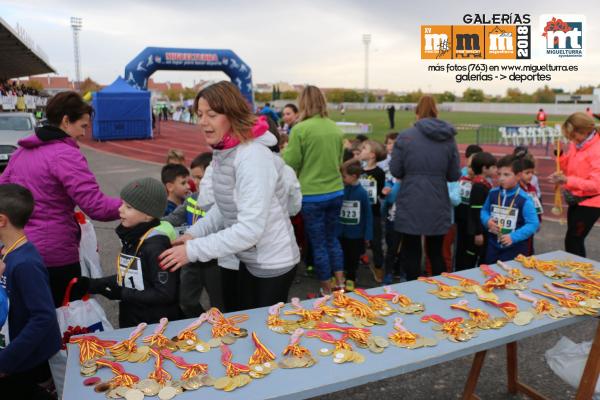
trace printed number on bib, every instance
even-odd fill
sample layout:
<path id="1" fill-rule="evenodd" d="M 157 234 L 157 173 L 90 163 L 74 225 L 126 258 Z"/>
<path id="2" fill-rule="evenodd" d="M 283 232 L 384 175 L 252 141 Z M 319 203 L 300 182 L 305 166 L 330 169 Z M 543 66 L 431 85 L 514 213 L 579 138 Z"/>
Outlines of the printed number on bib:
<path id="1" fill-rule="evenodd" d="M 505 207 L 496 205 L 492 205 L 492 218 L 497 221 L 498 226 L 501 228 L 500 234 L 509 234 L 515 231 L 516 228 L 519 210 L 514 208 Z"/>
<path id="2" fill-rule="evenodd" d="M 360 222 L 360 201 L 355 201 L 345 200 L 342 206 L 340 216 L 340 223 L 347 225 L 358 225 Z"/>
<path id="3" fill-rule="evenodd" d="M 359 180 L 361 185 L 367 192 L 370 203 L 371 204 L 377 204 L 377 181 L 370 179 L 366 179 L 364 178 Z"/>
<path id="4" fill-rule="evenodd" d="M 468 205 L 470 200 L 470 195 L 472 186 L 472 182 L 468 181 L 460 181 L 459 184 L 459 193 L 460 191 L 461 204 L 464 204 Z"/>
<path id="5" fill-rule="evenodd" d="M 536 212 L 538 215 L 543 214 L 543 209 L 542 204 L 538 196 L 534 193 L 530 193 L 530 195 L 533 201 Z"/>
<path id="6" fill-rule="evenodd" d="M 144 285 L 141 261 L 139 257 L 135 257 L 123 254 L 120 254 L 120 264 L 119 266 L 121 274 L 123 277 L 123 286 L 131 289 L 140 290 L 140 291 L 144 290 Z M 127 268 L 131 261 L 131 265 L 127 271 Z"/>

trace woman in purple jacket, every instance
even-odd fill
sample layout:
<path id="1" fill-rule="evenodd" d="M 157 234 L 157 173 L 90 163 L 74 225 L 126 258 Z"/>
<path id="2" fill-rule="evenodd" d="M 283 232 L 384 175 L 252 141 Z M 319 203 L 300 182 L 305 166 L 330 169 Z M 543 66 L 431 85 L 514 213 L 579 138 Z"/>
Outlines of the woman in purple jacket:
<path id="1" fill-rule="evenodd" d="M 79 252 L 80 230 L 73 213 L 76 206 L 93 219 L 103 221 L 111 221 L 119 218 L 120 199 L 109 197 L 103 194 L 77 143 L 78 138 L 84 136 L 94 109 L 82 100 L 80 95 L 74 92 L 63 92 L 54 96 L 47 104 L 47 125 L 35 129 L 35 134 L 19 141 L 19 148 L 14 152 L 6 169 L 0 178 L 0 183 L 15 183 L 28 188 L 34 196 L 35 204 L 33 214 L 25 228 L 28 238 L 39 251 L 48 270 L 51 287 L 56 308 L 60 306 L 68 283 L 73 277 L 80 276 Z"/>

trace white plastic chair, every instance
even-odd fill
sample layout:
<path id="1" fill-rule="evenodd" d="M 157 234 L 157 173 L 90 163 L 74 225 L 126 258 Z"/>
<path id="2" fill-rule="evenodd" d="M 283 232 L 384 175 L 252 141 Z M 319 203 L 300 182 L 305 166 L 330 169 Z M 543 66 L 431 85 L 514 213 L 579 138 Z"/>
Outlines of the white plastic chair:
<path id="1" fill-rule="evenodd" d="M 521 144 L 526 145 L 528 145 L 528 131 L 529 131 L 528 127 L 520 127 L 519 126 L 518 131 L 516 138 L 516 143 L 513 145 L 517 146 Z"/>

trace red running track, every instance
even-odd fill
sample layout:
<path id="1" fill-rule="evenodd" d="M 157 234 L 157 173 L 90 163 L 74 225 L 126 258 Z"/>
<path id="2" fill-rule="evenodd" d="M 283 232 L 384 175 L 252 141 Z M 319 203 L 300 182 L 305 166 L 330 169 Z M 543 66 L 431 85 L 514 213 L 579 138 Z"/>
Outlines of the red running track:
<path id="1" fill-rule="evenodd" d="M 81 143 L 96 150 L 133 159 L 162 164 L 166 163 L 166 158 L 167 152 L 171 149 L 178 149 L 183 151 L 188 164 L 199 154 L 210 150 L 203 135 L 196 125 L 170 121 L 164 122 L 157 121 L 154 137 L 153 139 L 139 140 L 123 140 L 99 142 L 94 140 L 90 135 L 86 135 Z"/>
<path id="2" fill-rule="evenodd" d="M 167 151 L 173 148 L 183 150 L 188 164 L 194 157 L 203 152 L 211 151 L 204 138 L 197 126 L 173 121 L 157 122 L 154 139 L 148 140 L 129 140 L 98 142 L 93 140 L 90 135 L 84 138 L 81 143 L 96 150 L 133 159 L 161 164 L 165 164 Z M 554 194 L 554 187 L 546 179 L 555 170 L 555 163 L 553 159 L 545 155 L 545 148 L 533 148 L 529 149 L 536 158 L 536 170 L 542 190 L 542 200 L 544 208 L 544 219 L 554 220 L 558 219 L 549 212 L 553 206 Z M 498 145 L 481 145 L 485 150 L 499 157 L 512 152 L 513 147 Z M 459 148 L 464 165 L 464 151 L 467 145 L 460 143 Z"/>

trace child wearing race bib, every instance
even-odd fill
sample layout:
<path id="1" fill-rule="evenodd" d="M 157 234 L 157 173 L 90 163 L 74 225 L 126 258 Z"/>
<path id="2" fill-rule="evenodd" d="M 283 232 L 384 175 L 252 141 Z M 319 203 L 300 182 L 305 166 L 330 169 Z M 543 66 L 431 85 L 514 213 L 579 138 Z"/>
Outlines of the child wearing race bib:
<path id="1" fill-rule="evenodd" d="M 190 194 L 189 173 L 188 169 L 184 165 L 178 164 L 166 164 L 161 171 L 161 179 L 167 192 L 168 197 L 167 206 L 165 207 L 164 214 L 166 216 L 173 212 L 177 207 L 185 202 L 186 197 Z"/>
<path id="2" fill-rule="evenodd" d="M 0 320 L 0 392 L 3 398 L 27 399 L 38 398 L 51 398 L 46 389 L 51 387 L 52 379 L 47 361 L 61 348 L 61 338 L 52 295 L 49 285 L 48 272 L 36 248 L 27 239 L 23 230 L 34 210 L 34 200 L 32 194 L 24 187 L 14 184 L 2 184 L 0 188 L 0 241 L 5 245 L 0 252 L 0 292 L 7 292 L 9 308 L 6 322 Z"/>
<path id="3" fill-rule="evenodd" d="M 481 211 L 481 223 L 488 228 L 488 241 L 485 263 L 492 264 L 499 260 L 506 261 L 514 259 L 517 255 L 526 253 L 528 249 L 528 239 L 534 235 L 539 226 L 539 220 L 531 197 L 521 188 L 519 183 L 521 179 L 523 170 L 523 164 L 513 156 L 509 155 L 499 160 L 497 165 L 500 187 L 491 189 Z"/>
<path id="4" fill-rule="evenodd" d="M 467 244 L 465 261 L 468 261 L 467 264 L 456 266 L 456 270 L 462 270 L 476 267 L 479 262 L 485 260 L 485 252 L 487 244 L 485 237 L 485 229 L 481 222 L 480 216 L 482 207 L 486 200 L 490 190 L 492 187 L 491 180 L 495 177 L 497 172 L 496 159 L 493 155 L 487 152 L 481 152 L 474 155 L 472 159 L 471 166 L 474 175 L 469 197 L 469 211 L 467 217 Z"/>
<path id="5" fill-rule="evenodd" d="M 380 143 L 373 140 L 367 140 L 363 142 L 359 158 L 365 165 L 363 168 L 363 173 L 360 178 L 360 183 L 367 192 L 371 205 L 373 218 L 372 223 L 373 235 L 373 239 L 370 246 L 373 254 L 373 265 L 369 264 L 376 282 L 381 283 L 383 279 L 384 272 L 383 267 L 382 233 L 381 206 L 381 201 L 384 197 L 383 190 L 385 186 L 386 178 L 385 172 L 381 168 L 377 166 L 377 163 L 384 160 L 387 156 L 384 146 Z"/>
<path id="6" fill-rule="evenodd" d="M 350 160 L 343 164 L 342 169 L 342 173 L 344 185 L 344 193 L 343 202 L 338 225 L 338 235 L 342 248 L 344 256 L 345 282 L 339 280 L 339 274 L 335 274 L 338 280 L 337 287 L 344 287 L 345 291 L 355 291 L 356 272 L 360 256 L 363 253 L 365 241 L 371 240 L 373 236 L 372 219 L 372 210 L 367 192 L 360 184 L 359 180 L 362 170 L 359 162 L 355 160 Z"/>
<path id="7" fill-rule="evenodd" d="M 208 294 L 210 306 L 223 310 L 224 306 L 221 288 L 220 270 L 216 259 L 206 262 L 191 262 L 187 267 L 180 270 L 180 295 L 179 302 L 181 310 L 186 318 L 196 317 L 205 311 L 200 302 L 201 295 L 204 289 Z M 198 191 L 188 196 L 184 202 L 171 213 L 161 219 L 174 226 L 179 235 L 184 234 L 187 229 L 201 219 L 214 203 L 214 196 L 212 192 L 212 172 L 206 172 L 212 160 L 212 152 L 208 152 L 198 155 L 190 164 L 191 176 Z M 206 175 L 209 185 L 201 185 L 205 188 L 200 196 L 201 183 Z"/>
<path id="8" fill-rule="evenodd" d="M 523 165 L 523 173 L 520 182 L 520 186 L 531 198 L 534 204 L 540 223 L 542 220 L 543 208 L 541 200 L 538 194 L 538 190 L 532 181 L 535 175 L 535 159 L 531 154 L 526 152 L 525 154 L 518 154 L 517 156 Z M 534 238 L 532 235 L 528 241 L 528 251 L 523 255 L 529 256 L 534 254 Z"/>
<path id="9" fill-rule="evenodd" d="M 469 265 L 469 259 L 467 254 L 468 234 L 467 229 L 469 210 L 469 202 L 472 185 L 473 173 L 471 166 L 472 159 L 474 155 L 483 151 L 481 147 L 477 145 L 469 145 L 465 152 L 466 164 L 461 170 L 461 176 L 458 180 L 461 203 L 455 207 L 455 222 L 457 227 L 456 244 L 455 269 L 460 270 L 462 265 Z"/>
<path id="10" fill-rule="evenodd" d="M 120 193 L 123 203 L 119 210 L 122 223 L 115 229 L 122 243 L 121 253 L 116 258 L 116 274 L 98 279 L 79 278 L 78 284 L 83 291 L 89 290 L 91 294 L 100 294 L 111 300 L 119 300 L 119 324 L 121 328 L 135 326 L 142 322 L 157 323 L 163 317 L 173 320 L 181 318 L 179 303 L 179 271 L 171 272 L 162 270 L 159 266 L 159 255 L 171 246 L 171 240 L 161 226 L 160 218 L 163 214 L 167 204 L 167 194 L 162 183 L 153 178 L 144 178 L 135 180 L 124 187 Z"/>

